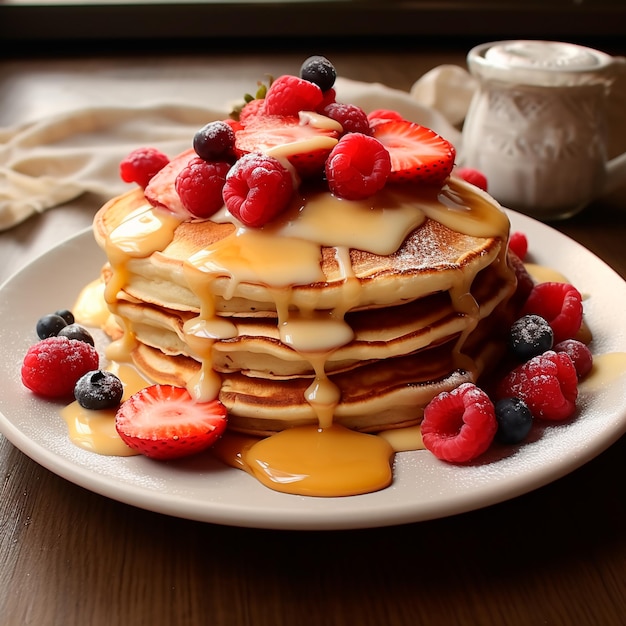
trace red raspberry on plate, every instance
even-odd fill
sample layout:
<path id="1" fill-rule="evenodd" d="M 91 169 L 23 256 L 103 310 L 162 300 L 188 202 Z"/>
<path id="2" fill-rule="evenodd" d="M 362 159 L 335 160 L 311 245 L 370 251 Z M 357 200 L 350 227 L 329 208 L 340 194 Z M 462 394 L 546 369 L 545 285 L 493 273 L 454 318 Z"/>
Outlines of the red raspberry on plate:
<path id="1" fill-rule="evenodd" d="M 523 313 L 540 315 L 548 321 L 554 332 L 554 344 L 574 337 L 581 327 L 583 316 L 582 296 L 574 286 L 568 283 L 552 282 L 546 282 L 535 285 L 528 297 L 525 304 Z"/>
<path id="2" fill-rule="evenodd" d="M 593 355 L 589 347 L 579 340 L 573 339 L 567 339 L 553 346 L 554 352 L 564 352 L 568 354 L 574 363 L 579 380 L 583 378 L 589 373 L 593 366 Z"/>
<path id="3" fill-rule="evenodd" d="M 524 261 L 528 252 L 528 242 L 527 238 L 525 234 L 519 231 L 514 231 L 516 232 L 511 233 L 509 239 L 509 246 L 510 250 L 514 252 L 522 261 Z"/>
<path id="4" fill-rule="evenodd" d="M 22 382 L 29 389 L 39 395 L 50 398 L 70 397 L 73 393 L 76 382 L 87 372 L 98 369 L 99 361 L 98 353 L 92 345 L 83 341 L 55 336 L 41 340 L 29 348 L 23 360 L 21 371 Z"/>
<path id="5" fill-rule="evenodd" d="M 209 162 L 199 157 L 190 160 L 184 168 L 180 171 L 175 180 L 175 188 L 185 209 L 194 216 L 207 219 L 222 207 L 224 203 L 222 193 L 227 174 L 231 167 L 229 163 L 223 162 Z"/>
<path id="6" fill-rule="evenodd" d="M 462 167 L 457 169 L 453 172 L 456 176 L 477 187 L 486 192 L 488 188 L 488 182 L 486 176 L 481 172 L 474 168 Z"/>
<path id="7" fill-rule="evenodd" d="M 519 397 L 527 404 L 534 417 L 556 421 L 568 419 L 575 413 L 578 391 L 578 376 L 573 362 L 569 355 L 564 352 L 555 352 L 551 350 L 533 358 L 511 371 L 499 384 L 496 393 L 498 399 L 508 397 Z"/>
<path id="8" fill-rule="evenodd" d="M 449 392 L 442 392 L 431 401 L 425 408 L 421 430 L 424 446 L 439 459 L 454 463 L 463 463 L 473 460 L 485 452 L 491 444 L 498 428 L 493 404 L 485 392 L 472 383 L 465 383 Z"/>
<path id="9" fill-rule="evenodd" d="M 389 153 L 378 140 L 360 133 L 350 133 L 343 136 L 331 152 L 326 162 L 325 170 L 330 190 L 335 196 L 349 200 L 358 200 L 372 195 L 384 187 L 391 169 L 391 162 Z"/>
<path id="10" fill-rule="evenodd" d="M 269 116 L 273 115 L 286 116 L 297 116 L 300 111 L 316 111 L 323 100 L 323 93 L 318 85 L 293 75 L 283 75 L 273 81 L 265 97 L 264 113 Z"/>
<path id="11" fill-rule="evenodd" d="M 169 158 L 162 152 L 154 148 L 148 147 L 133 150 L 120 164 L 120 175 L 123 181 L 128 183 L 135 182 L 144 189 L 157 172 L 158 172 L 169 163 Z"/>
<path id="12" fill-rule="evenodd" d="M 262 226 L 288 207 L 293 191 L 293 182 L 290 172 L 274 157 L 256 153 L 250 153 L 240 158 L 230 170 L 223 189 L 223 198 L 229 212 L 247 226 L 256 227 Z"/>
<path id="13" fill-rule="evenodd" d="M 332 119 L 341 124 L 344 133 L 358 132 L 367 135 L 371 135 L 371 130 L 367 116 L 364 110 L 356 105 L 339 103 L 335 102 L 328 105 L 321 110 L 322 114 Z"/>
<path id="14" fill-rule="evenodd" d="M 225 406 L 217 400 L 206 402 L 196 402 L 185 388 L 158 384 L 145 388 L 134 394 L 121 404 L 116 414 L 115 422 L 116 430 L 124 442 L 133 449 L 150 458 L 161 460 L 169 460 L 192 455 L 205 450 L 216 442 L 225 430 L 227 422 L 227 414 Z"/>

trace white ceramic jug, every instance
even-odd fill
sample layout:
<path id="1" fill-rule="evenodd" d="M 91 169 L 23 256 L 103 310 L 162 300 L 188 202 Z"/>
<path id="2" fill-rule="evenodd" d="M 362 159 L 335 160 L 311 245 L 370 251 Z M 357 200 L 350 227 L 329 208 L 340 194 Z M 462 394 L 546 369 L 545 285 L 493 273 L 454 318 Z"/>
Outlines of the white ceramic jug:
<path id="1" fill-rule="evenodd" d="M 490 194 L 507 207 L 515 209 L 542 220 L 564 219 L 577 213 L 599 195 L 610 192 L 626 180 L 626 153 L 607 162 L 606 151 L 606 100 L 617 72 L 626 70 L 626 59 L 612 56 L 593 49 L 561 42 L 515 40 L 481 44 L 467 53 L 468 68 L 479 84 L 471 103 L 463 126 L 462 165 L 479 169 L 487 176 Z"/>

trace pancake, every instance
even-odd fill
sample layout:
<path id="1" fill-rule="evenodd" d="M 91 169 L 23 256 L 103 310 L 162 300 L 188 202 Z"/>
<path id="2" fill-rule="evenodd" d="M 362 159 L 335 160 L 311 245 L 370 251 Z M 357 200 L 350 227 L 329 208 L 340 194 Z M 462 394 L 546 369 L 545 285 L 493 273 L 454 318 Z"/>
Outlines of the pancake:
<path id="1" fill-rule="evenodd" d="M 512 316 L 510 301 L 516 280 L 507 260 L 508 219 L 493 200 L 472 186 L 451 177 L 441 188 L 416 190 L 410 186 L 396 186 L 363 201 L 341 201 L 319 187 L 301 188 L 289 209 L 267 228 L 246 230 L 223 210 L 208 220 L 191 220 L 152 206 L 139 188 L 108 202 L 94 218 L 95 237 L 110 259 L 103 271 L 106 298 L 114 317 L 106 329 L 143 373 L 155 381 L 187 386 L 202 397 L 215 392 L 229 410 L 229 429 L 250 434 L 268 434 L 290 427 L 318 422 L 326 404 L 332 404 L 332 421 L 355 430 L 370 432 L 419 424 L 426 404 L 438 393 L 468 381 L 476 382 L 500 357 Z M 336 400 L 320 402 L 311 391 L 318 388 Z"/>

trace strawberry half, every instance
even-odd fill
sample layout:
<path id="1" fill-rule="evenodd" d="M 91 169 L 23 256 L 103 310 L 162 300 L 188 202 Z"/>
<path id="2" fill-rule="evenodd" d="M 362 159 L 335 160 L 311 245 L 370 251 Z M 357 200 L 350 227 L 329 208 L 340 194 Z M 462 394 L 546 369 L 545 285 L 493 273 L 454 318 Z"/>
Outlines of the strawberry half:
<path id="1" fill-rule="evenodd" d="M 413 182 L 418 181 L 430 184 L 440 184 L 447 178 L 453 169 L 456 152 L 452 144 L 429 128 L 404 120 L 392 120 L 374 125 L 373 136 L 381 142 L 389 152 L 391 157 L 392 169 L 389 179 L 390 182 Z"/>
<path id="2" fill-rule="evenodd" d="M 251 118 L 244 128 L 235 133 L 235 150 L 239 156 L 249 153 L 262 153 L 277 157 L 286 157 L 301 177 L 309 177 L 323 172 L 326 159 L 338 140 L 340 128 L 330 127 L 326 124 L 315 125 L 315 119 L 304 115 L 300 117 L 290 116 L 261 116 Z"/>
<path id="3" fill-rule="evenodd" d="M 194 400 L 185 388 L 168 385 L 156 384 L 143 389 L 128 398 L 119 408 L 116 414 L 115 423 L 118 434 L 128 446 L 146 456 L 157 460 L 168 460 L 188 456 L 203 451 L 215 443 L 225 430 L 227 422 L 227 414 L 225 406 L 217 400 L 201 403 Z"/>
<path id="4" fill-rule="evenodd" d="M 185 151 L 175 157 L 156 174 L 149 182 L 144 191 L 144 194 L 149 203 L 158 208 L 164 208 L 177 215 L 186 215 L 188 214 L 175 188 L 175 181 L 179 174 L 188 164 L 193 159 L 198 157 L 193 148 Z"/>

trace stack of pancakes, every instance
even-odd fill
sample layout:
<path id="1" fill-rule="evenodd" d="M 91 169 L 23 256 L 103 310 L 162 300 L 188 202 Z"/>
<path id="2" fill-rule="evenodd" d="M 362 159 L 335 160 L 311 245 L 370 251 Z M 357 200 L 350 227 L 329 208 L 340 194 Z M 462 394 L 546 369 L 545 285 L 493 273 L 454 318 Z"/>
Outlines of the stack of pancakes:
<path id="1" fill-rule="evenodd" d="M 108 287 L 107 301 L 112 314 L 106 329 L 113 339 L 125 342 L 130 357 L 140 370 L 156 382 L 188 386 L 208 370 L 218 373 L 220 399 L 229 410 L 229 429 L 252 434 L 268 434 L 288 427 L 319 422 L 319 412 L 310 399 L 311 388 L 320 380 L 338 392 L 332 408 L 333 422 L 368 433 L 420 423 L 425 405 L 438 393 L 477 379 L 500 358 L 512 315 L 510 300 L 516 281 L 507 259 L 508 221 L 496 202 L 472 186 L 452 178 L 438 193 L 401 192 L 410 219 L 388 217 L 391 251 L 363 244 L 364 240 L 356 231 L 367 231 L 370 212 L 390 201 L 384 194 L 368 202 L 362 224 L 353 224 L 354 236 L 343 221 L 326 240 L 320 234 L 304 235 L 296 227 L 309 202 L 337 202 L 327 191 L 301 195 L 297 207 L 269 229 L 256 229 L 264 254 L 243 259 L 240 254 L 254 247 L 245 238 L 251 234 L 223 212 L 208 220 L 191 220 L 169 215 L 160 222 L 162 210 L 149 204 L 140 188 L 109 201 L 97 214 L 94 224 L 95 238 L 110 258 L 102 273 Z M 208 327 L 223 320 L 230 332 L 202 338 L 207 348 L 202 350 L 187 329 L 199 320 L 209 320 Z M 290 340 L 291 330 L 307 325 L 307 342 Z M 317 265 L 299 281 L 291 278 L 310 264 Z M 147 218 L 153 225 L 149 236 L 139 233 Z M 264 267 L 274 249 L 276 268 Z M 319 255 L 313 263 L 305 253 L 318 249 Z M 133 247 L 132 232 L 136 226 L 138 245 Z"/>

